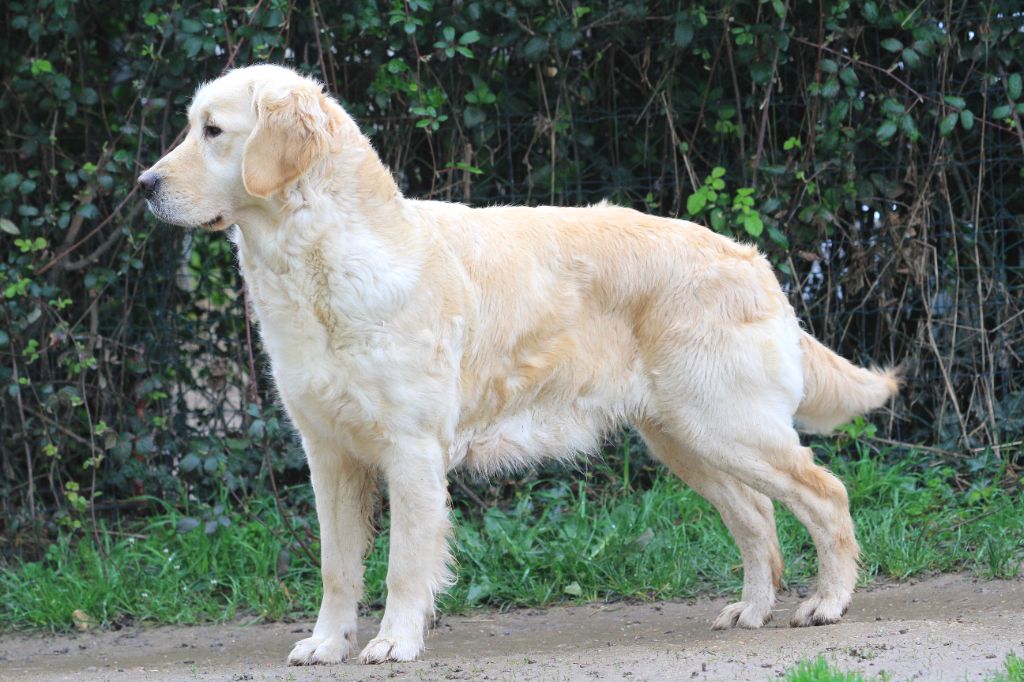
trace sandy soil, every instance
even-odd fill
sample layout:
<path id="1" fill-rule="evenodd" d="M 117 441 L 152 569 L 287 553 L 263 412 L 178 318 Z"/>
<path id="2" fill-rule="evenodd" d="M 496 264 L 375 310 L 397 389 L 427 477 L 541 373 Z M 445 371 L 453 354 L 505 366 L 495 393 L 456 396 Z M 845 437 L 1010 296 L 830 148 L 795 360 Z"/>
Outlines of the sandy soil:
<path id="1" fill-rule="evenodd" d="M 888 585 L 859 592 L 842 624 L 793 630 L 785 624 L 800 595 L 784 594 L 771 625 L 759 631 L 711 632 L 709 624 L 726 601 L 721 599 L 647 604 L 608 604 L 445 617 L 429 637 L 427 650 L 421 661 L 379 666 L 348 664 L 330 667 L 290 668 L 282 664 L 293 642 L 307 635 L 312 623 L 141 628 L 69 635 L 0 635 L 0 680 L 253 680 L 276 679 L 303 680 L 597 680 L 773 680 L 797 661 L 822 654 L 843 669 L 890 675 L 892 679 L 964 680 L 977 678 L 1000 667 L 1009 650 L 1024 655 L 1024 581 L 979 581 L 963 576 L 943 576 L 922 581 Z M 371 636 L 378 623 L 368 618 L 360 625 L 363 642 Z"/>

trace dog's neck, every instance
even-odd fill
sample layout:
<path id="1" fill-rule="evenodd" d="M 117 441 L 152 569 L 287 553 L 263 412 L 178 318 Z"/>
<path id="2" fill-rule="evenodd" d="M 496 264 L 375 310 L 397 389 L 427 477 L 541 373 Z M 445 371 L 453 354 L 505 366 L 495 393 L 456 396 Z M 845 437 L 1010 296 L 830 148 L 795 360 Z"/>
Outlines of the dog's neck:
<path id="1" fill-rule="evenodd" d="M 303 177 L 269 199 L 257 202 L 239 212 L 234 240 L 237 246 L 243 277 L 250 282 L 255 278 L 295 278 L 306 283 L 311 278 L 309 263 L 316 263 L 319 275 L 334 279 L 349 278 L 373 286 L 362 286 L 366 294 L 359 300 L 351 301 L 353 314 L 369 318 L 399 307 L 415 286 L 424 253 L 423 246 L 429 238 L 415 222 L 406 219 L 408 207 L 392 177 L 366 138 L 352 124 L 354 133 L 341 137 L 328 156 L 320 161 Z"/>
<path id="2" fill-rule="evenodd" d="M 370 225 L 384 237 L 406 239 L 401 219 L 403 198 L 391 174 L 352 119 L 336 105 L 341 123 L 327 155 L 318 161 L 300 178 L 267 199 L 257 199 L 239 209 L 237 222 L 242 237 L 250 249 L 258 249 L 271 267 L 277 256 L 285 256 L 304 251 L 309 240 L 321 238 L 321 234 L 342 232 L 362 224 Z"/>

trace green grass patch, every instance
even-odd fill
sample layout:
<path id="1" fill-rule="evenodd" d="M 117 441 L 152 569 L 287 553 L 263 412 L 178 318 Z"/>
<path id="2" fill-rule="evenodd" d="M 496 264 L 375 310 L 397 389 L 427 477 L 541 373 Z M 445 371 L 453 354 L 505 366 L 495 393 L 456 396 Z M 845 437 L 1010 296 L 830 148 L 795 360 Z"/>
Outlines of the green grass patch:
<path id="1" fill-rule="evenodd" d="M 813 660 L 801 661 L 787 671 L 784 678 L 785 682 L 883 682 L 892 678 L 886 675 L 878 676 L 865 676 L 858 672 L 845 672 L 830 663 L 824 657 L 820 656 Z M 1011 651 L 1004 660 L 1002 669 L 983 678 L 983 682 L 1024 682 L 1024 660 Z"/>
<path id="2" fill-rule="evenodd" d="M 700 593 L 736 592 L 742 584 L 742 568 L 738 551 L 713 508 L 672 476 L 657 473 L 638 489 L 628 484 L 592 485 L 601 473 L 526 485 L 507 504 L 481 511 L 474 507 L 456 508 L 455 554 L 460 580 L 441 600 L 441 609 L 451 613 L 474 607 L 540 606 L 562 601 L 683 598 Z M 0 629 L 69 629 L 76 608 L 105 626 L 126 620 L 172 623 L 190 623 L 246 617 L 261 620 L 315 616 L 320 592 L 319 571 L 295 546 L 272 500 L 256 499 L 243 511 L 229 512 L 230 524 L 206 535 L 202 526 L 181 533 L 182 515 L 172 510 L 132 528 L 100 529 L 99 538 L 61 536 L 38 562 L 16 561 L 0 568 Z M 962 476 L 949 468 L 914 469 L 859 450 L 852 459 L 832 458 L 829 464 L 847 484 L 863 553 L 865 583 L 877 577 L 904 578 L 925 573 L 969 570 L 983 577 L 1016 577 L 1024 559 L 1024 502 L 1019 485 L 1011 490 L 996 484 L 1003 476 L 997 465 L 983 462 L 965 487 Z M 817 570 L 809 535 L 789 513 L 780 509 L 777 517 L 789 585 L 805 583 Z M 381 532 L 367 560 L 367 604 L 383 605 L 388 534 Z"/>
<path id="3" fill-rule="evenodd" d="M 824 658 L 820 656 L 812 661 L 802 661 L 786 672 L 784 682 L 866 682 L 879 678 L 866 678 L 858 672 L 844 672 L 829 664 Z"/>
<path id="4" fill-rule="evenodd" d="M 995 674 L 986 678 L 986 682 L 1024 682 L 1024 658 L 1018 656 L 1015 652 L 1011 652 L 1004 660 L 1003 669 Z"/>

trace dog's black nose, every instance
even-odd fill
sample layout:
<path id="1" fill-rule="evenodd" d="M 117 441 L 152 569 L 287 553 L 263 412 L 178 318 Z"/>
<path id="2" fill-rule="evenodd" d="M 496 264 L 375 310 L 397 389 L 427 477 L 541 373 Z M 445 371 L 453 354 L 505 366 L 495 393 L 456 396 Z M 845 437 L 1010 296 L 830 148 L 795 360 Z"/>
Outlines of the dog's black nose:
<path id="1" fill-rule="evenodd" d="M 138 182 L 143 194 L 146 199 L 152 199 L 157 190 L 161 178 L 155 173 L 149 170 L 142 173 L 138 178 Z"/>

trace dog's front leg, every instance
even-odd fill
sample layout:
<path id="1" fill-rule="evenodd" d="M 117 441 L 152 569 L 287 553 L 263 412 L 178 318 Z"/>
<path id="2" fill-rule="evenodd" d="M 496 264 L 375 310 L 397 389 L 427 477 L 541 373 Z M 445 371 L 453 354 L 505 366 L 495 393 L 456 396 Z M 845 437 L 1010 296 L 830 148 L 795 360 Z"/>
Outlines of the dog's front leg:
<path id="1" fill-rule="evenodd" d="M 407 439 L 398 441 L 384 456 L 383 467 L 388 485 L 391 514 L 389 567 L 387 578 L 388 593 L 385 610 L 379 633 L 363 650 L 360 659 L 365 663 L 414 660 L 422 651 L 428 618 L 432 615 L 435 595 L 450 583 L 448 534 L 450 529 L 446 473 L 441 445 L 434 439 Z"/>
<path id="2" fill-rule="evenodd" d="M 363 557 L 370 535 L 370 516 L 376 480 L 369 469 L 335 447 L 304 438 L 303 443 L 310 469 L 320 530 L 323 593 L 321 607 L 312 636 L 297 642 L 287 658 L 290 665 L 331 664 L 345 660 L 356 645 L 357 625 L 357 609 L 363 586 Z"/>

